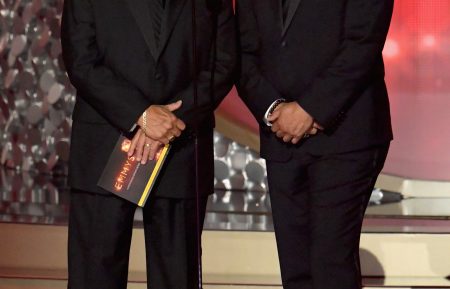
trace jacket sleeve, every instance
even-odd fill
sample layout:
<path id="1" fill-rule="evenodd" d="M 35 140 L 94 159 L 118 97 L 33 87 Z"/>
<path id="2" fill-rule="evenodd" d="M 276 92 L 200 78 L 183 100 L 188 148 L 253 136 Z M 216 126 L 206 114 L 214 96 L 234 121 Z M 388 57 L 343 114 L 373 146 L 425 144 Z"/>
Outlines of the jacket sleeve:
<path id="1" fill-rule="evenodd" d="M 260 56 L 260 41 L 256 18 L 252 5 L 251 0 L 240 0 L 236 1 L 237 7 L 238 39 L 240 51 L 239 77 L 237 81 L 237 87 L 239 95 L 251 111 L 258 122 L 262 123 L 266 112 L 273 102 L 282 97 L 281 95 L 265 77 L 262 73 L 259 60 Z"/>
<path id="2" fill-rule="evenodd" d="M 215 66 L 213 87 L 211 88 L 211 72 L 212 66 L 199 72 L 197 77 L 198 105 L 196 109 L 191 105 L 184 105 L 178 110 L 174 112 L 177 116 L 188 124 L 192 124 L 194 120 L 200 122 L 206 117 L 210 116 L 213 111 L 218 107 L 220 103 L 230 91 L 233 85 L 237 53 L 235 37 L 236 33 L 232 0 L 221 0 L 223 5 L 217 16 L 217 28 L 216 51 Z M 179 94 L 179 99 L 193 99 L 194 93 L 194 84 L 192 83 Z M 213 90 L 214 99 L 211 99 L 211 89 Z"/>
<path id="3" fill-rule="evenodd" d="M 149 100 L 134 86 L 125 80 L 117 76 L 108 66 L 104 64 L 102 54 L 99 50 L 96 37 L 96 26 L 94 14 L 93 5 L 90 0 L 65 0 L 62 21 L 62 31 L 61 35 L 64 61 L 68 75 L 72 83 L 77 90 L 77 95 L 94 108 L 100 114 L 113 125 L 123 131 L 129 131 L 137 121 L 139 117 L 150 104 Z"/>
<path id="4" fill-rule="evenodd" d="M 361 94 L 373 76 L 373 67 L 381 56 L 384 44 L 387 36 L 393 9 L 393 0 L 349 0 L 346 5 L 343 40 L 338 54 L 332 61 L 312 82 L 305 91 L 296 96 L 300 105 L 320 124 L 326 128 L 334 124 L 341 112 L 349 103 Z"/>

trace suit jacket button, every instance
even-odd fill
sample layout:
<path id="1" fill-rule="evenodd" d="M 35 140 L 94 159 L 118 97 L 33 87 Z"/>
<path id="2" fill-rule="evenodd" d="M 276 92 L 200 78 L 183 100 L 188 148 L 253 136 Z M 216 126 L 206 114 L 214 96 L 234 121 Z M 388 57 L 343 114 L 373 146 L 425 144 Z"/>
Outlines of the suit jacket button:
<path id="1" fill-rule="evenodd" d="M 281 45 L 282 47 L 286 47 L 287 44 L 286 41 L 282 41 Z"/>
<path id="2" fill-rule="evenodd" d="M 162 77 L 163 76 L 159 73 L 158 73 L 156 74 L 155 75 L 155 79 L 160 80 Z"/>

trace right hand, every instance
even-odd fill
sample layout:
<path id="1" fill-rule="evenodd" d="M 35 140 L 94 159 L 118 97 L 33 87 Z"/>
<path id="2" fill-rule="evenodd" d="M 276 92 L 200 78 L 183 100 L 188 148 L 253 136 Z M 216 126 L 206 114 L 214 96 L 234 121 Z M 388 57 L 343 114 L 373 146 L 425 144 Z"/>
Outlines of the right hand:
<path id="1" fill-rule="evenodd" d="M 168 144 L 174 137 L 179 137 L 181 133 L 186 127 L 183 121 L 177 118 L 172 112 L 180 108 L 182 104 L 181 100 L 177 101 L 177 102 L 166 105 L 152 105 L 146 110 L 147 118 L 146 123 L 146 127 L 147 128 L 143 129 L 148 137 L 152 139 L 160 142 L 164 144 Z M 143 127 L 143 117 L 141 116 L 138 123 L 141 128 Z"/>

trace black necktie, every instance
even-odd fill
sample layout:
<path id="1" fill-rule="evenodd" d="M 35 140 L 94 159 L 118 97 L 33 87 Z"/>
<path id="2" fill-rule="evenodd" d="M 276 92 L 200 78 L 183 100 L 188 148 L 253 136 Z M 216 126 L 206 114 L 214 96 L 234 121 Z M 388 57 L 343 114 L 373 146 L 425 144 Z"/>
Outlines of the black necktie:
<path id="1" fill-rule="evenodd" d="M 282 4 L 283 18 L 283 23 L 285 22 L 288 14 L 289 8 L 290 0 L 282 0 Z"/>
<path id="2" fill-rule="evenodd" d="M 152 21 L 154 32 L 155 39 L 157 48 L 159 48 L 160 41 L 161 27 L 162 19 L 164 11 L 164 0 L 149 0 L 150 2 L 150 8 Z"/>

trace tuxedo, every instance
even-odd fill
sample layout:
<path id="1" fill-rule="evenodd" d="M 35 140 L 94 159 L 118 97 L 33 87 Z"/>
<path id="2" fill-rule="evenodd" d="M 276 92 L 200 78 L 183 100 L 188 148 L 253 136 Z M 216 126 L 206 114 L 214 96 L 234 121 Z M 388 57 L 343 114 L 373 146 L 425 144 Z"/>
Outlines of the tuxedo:
<path id="1" fill-rule="evenodd" d="M 130 137 L 138 119 L 150 105 L 164 105 L 182 99 L 182 107 L 173 113 L 188 125 L 180 137 L 175 140 L 143 212 L 146 249 L 148 289 L 198 288 L 198 238 L 197 230 L 201 230 L 205 212 L 207 196 L 213 192 L 213 146 L 214 110 L 231 89 L 236 56 L 235 37 L 235 24 L 231 0 L 223 0 L 218 10 L 211 12 L 204 0 L 64 0 L 61 35 L 64 61 L 70 79 L 77 91 L 76 102 L 73 114 L 69 171 L 69 182 L 72 189 L 69 226 L 69 289 L 125 289 L 127 284 L 128 261 L 135 205 L 117 197 L 98 187 L 97 182 L 121 133 Z M 195 138 L 200 152 L 199 173 L 202 177 L 199 187 L 200 199 L 196 201 L 195 170 Z M 196 8 L 196 59 L 193 58 L 193 1 Z M 199 92 L 196 104 L 194 100 L 195 91 Z M 194 87 L 194 78 L 199 86 Z"/>
<path id="2" fill-rule="evenodd" d="M 300 151 L 315 153 L 326 153 L 352 151 L 388 142 L 392 139 L 388 97 L 384 79 L 384 67 L 382 57 L 382 51 L 391 18 L 393 0 L 367 1 L 360 3 L 356 0 L 344 1 L 314 0 L 290 0 L 289 11 L 283 22 L 281 0 L 268 1 L 242 0 L 238 2 L 241 55 L 241 75 L 238 85 L 240 96 L 261 124 L 261 155 L 267 159 L 283 161 L 287 160 Z M 300 146 L 286 145 L 276 137 L 262 121 L 267 108 L 278 98 L 284 98 L 288 101 L 297 101 L 320 124 L 325 128 L 325 132 L 303 142 Z"/>
<path id="3" fill-rule="evenodd" d="M 239 94 L 260 124 L 261 154 L 267 161 L 268 181 L 283 284 L 284 288 L 293 289 L 352 289 L 361 287 L 358 248 L 363 216 L 376 179 L 383 166 L 392 134 L 388 96 L 384 78 L 384 69 L 382 53 L 392 14 L 393 0 L 350 0 L 346 1 L 324 0 L 238 0 L 237 5 L 240 53 L 240 74 L 237 84 Z M 284 99 L 288 102 L 297 102 L 324 130 L 309 138 L 304 139 L 297 144 L 286 144 L 274 134 L 264 121 L 264 117 L 269 108 L 277 99 Z"/>
<path id="4" fill-rule="evenodd" d="M 72 117 L 73 121 L 69 168 L 69 183 L 73 188 L 104 194 L 109 194 L 97 186 L 97 182 L 120 134 L 129 132 L 145 109 L 154 104 L 167 104 L 179 100 L 183 101 L 182 107 L 174 113 L 188 125 L 187 132 L 174 144 L 154 189 L 154 193 L 159 196 L 179 198 L 194 198 L 193 144 L 192 130 L 197 122 L 200 128 L 199 148 L 202 153 L 200 168 L 203 181 L 201 191 L 204 196 L 212 193 L 213 178 L 212 133 L 214 125 L 214 110 L 231 88 L 236 53 L 234 23 L 231 1 L 225 0 L 218 17 L 217 46 L 214 82 L 214 96 L 211 98 L 211 82 L 213 18 L 204 0 L 197 0 L 197 19 L 198 107 L 194 107 L 191 3 L 187 0 L 167 0 L 161 22 L 160 40 L 156 41 L 148 2 L 157 0 L 102 0 L 98 1 L 84 0 L 69 0 L 65 2 L 62 23 L 62 41 L 64 62 L 70 79 L 77 90 L 76 102 Z"/>

